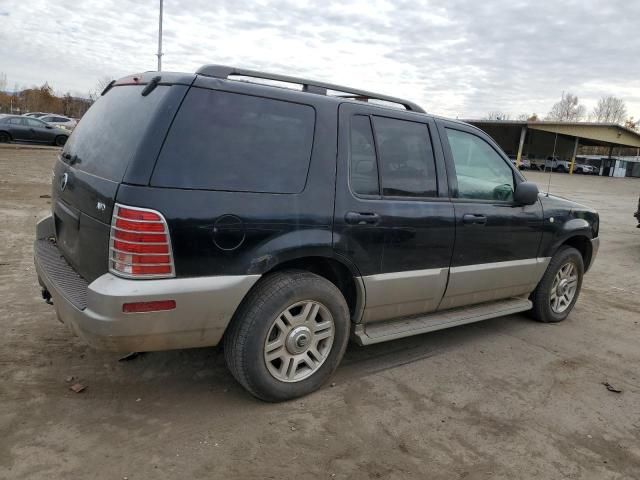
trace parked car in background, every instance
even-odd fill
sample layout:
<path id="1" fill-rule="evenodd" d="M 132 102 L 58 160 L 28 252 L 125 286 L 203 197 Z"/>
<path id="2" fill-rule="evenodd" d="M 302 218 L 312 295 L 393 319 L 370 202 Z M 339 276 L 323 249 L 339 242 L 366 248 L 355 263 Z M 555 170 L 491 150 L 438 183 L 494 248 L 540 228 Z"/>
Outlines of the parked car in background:
<path id="1" fill-rule="evenodd" d="M 31 112 L 29 113 L 23 114 L 23 116 L 37 118 L 39 118 L 46 115 L 50 115 L 48 113 L 44 112 Z"/>
<path id="2" fill-rule="evenodd" d="M 70 135 L 70 131 L 65 129 L 55 127 L 44 122 L 36 118 L 14 115 L 8 115 L 0 118 L 0 143 L 6 143 L 12 141 L 21 141 L 38 143 L 51 144 L 58 146 L 63 146 Z"/>
<path id="3" fill-rule="evenodd" d="M 574 173 L 578 173 L 592 175 L 597 175 L 599 172 L 599 168 L 596 167 L 591 165 L 583 164 L 577 164 L 577 162 L 574 166 Z"/>
<path id="4" fill-rule="evenodd" d="M 566 160 L 562 160 L 557 157 L 548 156 L 544 164 L 544 169 L 550 169 L 557 172 L 564 173 L 568 173 L 570 169 L 570 162 Z"/>
<path id="5" fill-rule="evenodd" d="M 515 155 L 508 155 L 509 158 L 513 165 L 515 166 L 521 170 L 526 170 L 531 168 L 531 163 L 528 158 L 527 158 L 523 156 L 520 161 L 520 165 L 517 165 L 517 156 Z"/>
<path id="6" fill-rule="evenodd" d="M 57 127 L 62 127 L 69 130 L 73 130 L 77 124 L 76 120 L 65 116 L 54 114 L 48 114 L 39 118 L 40 120 Z"/>
<path id="7" fill-rule="evenodd" d="M 59 318 L 90 344 L 101 349 L 132 352 L 224 345 L 224 354 L 231 373 L 251 394 L 268 401 L 288 400 L 316 390 L 332 375 L 344 353 L 349 339 L 368 345 L 528 310 L 541 322 L 561 322 L 570 314 L 578 298 L 584 276 L 598 252 L 598 212 L 553 195 L 539 195 L 537 185 L 526 180 L 487 133 L 463 122 L 431 116 L 412 102 L 340 86 L 211 64 L 194 74 L 151 72 L 127 77 L 111 84 L 83 117 L 54 166 L 51 215 L 39 222 L 34 246 L 36 269 L 44 300 L 52 300 Z M 233 80 L 234 75 L 288 83 L 299 90 Z M 404 110 L 329 94 L 330 90 L 401 105 Z"/>

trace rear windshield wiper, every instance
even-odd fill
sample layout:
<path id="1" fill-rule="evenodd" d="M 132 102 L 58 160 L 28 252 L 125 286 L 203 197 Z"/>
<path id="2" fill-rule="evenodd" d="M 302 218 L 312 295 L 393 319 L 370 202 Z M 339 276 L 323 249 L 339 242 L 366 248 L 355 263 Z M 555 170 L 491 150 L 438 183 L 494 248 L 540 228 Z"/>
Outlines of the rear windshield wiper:
<path id="1" fill-rule="evenodd" d="M 113 86 L 116 82 L 116 80 L 112 80 L 104 89 L 101 94 L 101 96 L 104 96 Z"/>
<path id="2" fill-rule="evenodd" d="M 162 78 L 159 76 L 154 76 L 149 82 L 142 91 L 141 94 L 142 96 L 146 96 L 152 92 L 157 86 Z"/>

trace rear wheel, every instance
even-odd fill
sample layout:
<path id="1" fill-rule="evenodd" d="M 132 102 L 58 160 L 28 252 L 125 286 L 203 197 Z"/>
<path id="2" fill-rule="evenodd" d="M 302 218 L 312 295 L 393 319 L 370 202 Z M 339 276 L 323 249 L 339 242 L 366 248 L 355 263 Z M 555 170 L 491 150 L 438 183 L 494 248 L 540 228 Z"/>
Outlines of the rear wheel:
<path id="1" fill-rule="evenodd" d="M 7 143 L 11 141 L 11 137 L 9 134 L 9 133 L 1 131 L 0 134 L 0 143 Z"/>
<path id="2" fill-rule="evenodd" d="M 54 143 L 55 145 L 60 147 L 65 145 L 66 142 L 68 137 L 64 135 L 60 135 L 56 137 Z"/>
<path id="3" fill-rule="evenodd" d="M 553 256 L 542 279 L 531 296 L 533 303 L 532 316 L 542 322 L 560 322 L 567 318 L 577 301 L 581 288 L 584 271 L 583 259 L 579 251 L 572 247 L 564 246 Z"/>
<path id="4" fill-rule="evenodd" d="M 282 401 L 308 394 L 319 388 L 331 375 L 341 360 L 347 345 L 350 326 L 349 311 L 345 300 L 340 291 L 329 281 L 312 273 L 301 271 L 283 271 L 268 276 L 251 291 L 239 309 L 225 334 L 224 347 L 226 362 L 233 376 L 254 396 L 267 401 Z"/>

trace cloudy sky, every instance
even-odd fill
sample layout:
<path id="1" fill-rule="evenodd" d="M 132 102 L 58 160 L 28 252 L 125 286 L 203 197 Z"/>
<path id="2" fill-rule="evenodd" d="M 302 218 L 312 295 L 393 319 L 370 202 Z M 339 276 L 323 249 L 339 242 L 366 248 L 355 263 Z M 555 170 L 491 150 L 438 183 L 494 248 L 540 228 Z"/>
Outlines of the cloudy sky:
<path id="1" fill-rule="evenodd" d="M 221 63 L 319 79 L 408 98 L 422 105 L 429 112 L 456 117 L 480 117 L 496 109 L 515 115 L 534 112 L 545 115 L 564 90 L 577 94 L 590 111 L 600 95 L 613 94 L 625 99 L 630 114 L 640 118 L 640 1 L 500 0 L 395 1 L 361 0 L 321 1 L 165 0 L 164 46 L 163 69 L 189 72 L 206 63 Z M 37 85 L 47 81 L 57 91 L 84 94 L 95 88 L 98 80 L 156 68 L 158 0 L 0 0 L 0 72 L 7 74 L 8 88 Z"/>

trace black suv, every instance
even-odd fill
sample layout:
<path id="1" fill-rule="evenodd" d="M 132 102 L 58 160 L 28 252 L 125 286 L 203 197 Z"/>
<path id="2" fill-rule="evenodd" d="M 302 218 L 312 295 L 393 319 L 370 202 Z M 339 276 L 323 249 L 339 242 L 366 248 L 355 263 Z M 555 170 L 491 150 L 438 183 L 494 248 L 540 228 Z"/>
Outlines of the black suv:
<path id="1" fill-rule="evenodd" d="M 474 126 L 429 115 L 412 102 L 341 86 L 209 64 L 193 74 L 147 73 L 125 78 L 111 84 L 74 130 L 54 168 L 52 215 L 38 223 L 34 260 L 45 300 L 53 300 L 59 318 L 95 348 L 123 351 L 147 351 L 223 344 L 227 363 L 235 378 L 253 395 L 270 402 L 292 398 L 316 390 L 338 366 L 350 337 L 362 346 L 528 310 L 541 322 L 564 321 L 577 300 L 583 278 L 598 250 L 598 213 L 565 199 L 539 194 L 536 186 L 526 181 L 492 139 Z"/>

